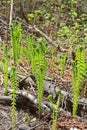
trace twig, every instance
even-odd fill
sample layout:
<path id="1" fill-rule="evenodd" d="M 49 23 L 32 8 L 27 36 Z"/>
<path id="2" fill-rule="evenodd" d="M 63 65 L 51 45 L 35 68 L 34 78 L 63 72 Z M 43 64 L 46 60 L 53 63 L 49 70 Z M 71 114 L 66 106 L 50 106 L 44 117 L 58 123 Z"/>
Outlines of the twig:
<path id="1" fill-rule="evenodd" d="M 0 112 L 2 115 L 3 116 L 9 120 L 8 116 L 7 116 L 6 112 L 0 110 Z"/>
<path id="2" fill-rule="evenodd" d="M 9 25 L 9 29 L 12 23 L 12 19 L 13 9 L 13 0 L 11 0 L 11 4 L 10 11 L 10 16 Z"/>
<path id="3" fill-rule="evenodd" d="M 12 97 L 11 99 L 11 96 L 0 96 L 0 101 L 11 101 Z"/>
<path id="4" fill-rule="evenodd" d="M 29 23 L 29 21 L 27 17 L 24 12 L 21 1 L 20 3 L 21 11 L 23 17 L 27 23 L 30 28 L 30 25 L 32 29 L 33 28 L 38 32 L 45 38 L 47 39 L 45 40 L 47 40 L 56 47 L 58 47 L 58 45 L 50 38 L 43 32 L 39 29 L 35 26 L 37 25 L 31 26 Z"/>
<path id="5" fill-rule="evenodd" d="M 47 40 L 56 47 L 58 47 L 58 45 L 50 38 L 43 32 L 36 27 L 36 25 L 34 25 L 34 29 L 38 32 L 44 37 L 47 39 L 45 40 Z"/>

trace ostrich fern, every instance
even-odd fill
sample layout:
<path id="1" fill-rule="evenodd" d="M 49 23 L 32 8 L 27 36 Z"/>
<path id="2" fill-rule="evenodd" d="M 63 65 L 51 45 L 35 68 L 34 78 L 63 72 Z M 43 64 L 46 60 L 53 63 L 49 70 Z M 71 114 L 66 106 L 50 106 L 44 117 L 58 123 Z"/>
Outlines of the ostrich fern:
<path id="1" fill-rule="evenodd" d="M 36 48 L 35 41 L 33 37 L 33 35 L 29 35 L 29 37 L 28 35 L 26 39 L 27 43 L 27 52 L 28 62 L 32 64 L 32 71 L 34 74 L 35 70 L 35 54 Z"/>
<path id="2" fill-rule="evenodd" d="M 14 66 L 11 71 L 11 76 L 12 90 L 11 94 L 12 98 L 12 104 L 11 102 L 12 110 L 12 130 L 16 129 L 15 128 L 15 122 L 16 116 L 15 118 L 16 106 L 16 92 L 18 84 L 17 79 L 16 68 Z"/>
<path id="3" fill-rule="evenodd" d="M 58 94 L 58 98 L 56 104 L 54 104 L 52 97 L 52 95 L 50 95 L 48 96 L 48 100 L 51 102 L 53 111 L 52 115 L 53 121 L 52 126 L 52 130 L 57 130 L 57 126 L 56 123 L 57 125 L 58 113 L 60 103 L 61 95 L 61 91 L 59 89 Z"/>
<path id="4" fill-rule="evenodd" d="M 9 92 L 8 91 L 8 66 L 9 62 L 8 49 L 7 45 L 5 43 L 4 48 L 4 55 L 3 66 L 4 80 L 5 93 Z"/>
<path id="5" fill-rule="evenodd" d="M 79 45 L 77 48 L 76 55 L 77 69 L 77 76 L 78 74 L 77 80 L 78 80 L 77 84 L 80 88 L 84 79 L 84 77 L 86 73 L 86 65 L 85 54 L 83 49 L 82 46 Z"/>
<path id="6" fill-rule="evenodd" d="M 11 37 L 12 47 L 13 51 L 14 63 L 15 65 L 20 57 L 21 41 L 22 39 L 22 35 L 21 22 L 20 24 L 19 22 L 17 26 L 16 23 L 13 23 L 11 27 L 11 33 L 10 31 Z"/>
<path id="7" fill-rule="evenodd" d="M 36 72 L 35 70 L 36 78 L 37 85 L 38 91 L 38 99 L 39 113 L 39 119 L 40 117 L 41 111 L 41 107 L 43 95 L 43 89 L 44 81 L 46 70 L 46 64 L 47 66 L 46 61 L 46 48 L 47 50 L 46 46 L 47 48 L 46 43 L 43 39 L 40 39 L 39 43 L 38 41 L 38 47 L 37 45 L 35 60 L 36 58 L 35 63 L 36 64 L 35 67 Z"/>
<path id="8" fill-rule="evenodd" d="M 76 113 L 78 105 L 78 101 L 79 91 L 79 86 L 78 88 L 76 81 L 77 81 L 76 77 L 77 79 L 77 73 L 76 62 L 74 60 L 72 63 L 72 86 L 73 100 L 73 116 L 76 116 Z"/>
<path id="9" fill-rule="evenodd" d="M 85 54 L 83 49 L 82 46 L 78 45 L 78 47 L 76 49 L 76 57 L 74 62 L 73 60 L 72 67 L 73 72 L 72 79 L 72 86 L 73 92 L 72 90 L 73 94 L 73 116 L 76 116 L 76 113 L 78 105 L 79 92 L 83 81 L 84 80 L 84 76 L 86 72 L 86 67 Z"/>
<path id="10" fill-rule="evenodd" d="M 63 78 L 64 72 L 64 71 L 66 63 L 67 53 L 65 53 L 60 59 L 62 69 L 61 67 L 61 74 Z"/>
<path id="11" fill-rule="evenodd" d="M 38 92 L 38 102 L 39 116 L 40 119 L 41 110 L 41 107 L 43 95 L 43 91 L 44 79 L 46 71 L 46 64 L 47 66 L 46 61 L 46 56 L 47 44 L 45 40 L 41 38 L 42 39 L 39 39 L 35 44 L 35 41 L 31 35 L 28 37 L 27 38 L 27 46 L 28 50 L 29 62 L 31 62 L 32 67 L 32 71 L 35 75 L 36 76 L 36 80 Z"/>

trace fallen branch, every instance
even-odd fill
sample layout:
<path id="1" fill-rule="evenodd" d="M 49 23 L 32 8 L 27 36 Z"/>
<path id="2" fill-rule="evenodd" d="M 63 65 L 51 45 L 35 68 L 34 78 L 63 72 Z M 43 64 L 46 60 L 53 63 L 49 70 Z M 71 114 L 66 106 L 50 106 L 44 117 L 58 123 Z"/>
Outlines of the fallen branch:
<path id="1" fill-rule="evenodd" d="M 71 112 L 73 103 L 72 97 L 72 94 L 63 90 L 61 90 L 62 97 L 61 104 L 62 108 L 70 110 L 68 109 L 70 109 Z M 60 89 L 55 83 L 45 80 L 44 81 L 44 91 L 48 93 L 48 94 L 52 94 L 54 99 L 57 97 L 58 90 Z M 77 113 L 80 117 L 81 116 L 85 113 L 86 116 L 87 112 L 87 99 L 85 98 L 81 98 L 79 97 L 78 109 Z M 22 81 L 18 84 L 20 85 L 27 84 L 25 85 L 30 85 L 29 80 L 28 81 L 29 77 L 31 77 L 32 80 L 35 82 L 33 79 L 35 78 L 32 79 L 33 75 L 32 78 L 31 76 L 30 76 L 27 77 L 25 79 L 25 76 L 23 80 L 20 80 Z"/>
<path id="2" fill-rule="evenodd" d="M 13 0 L 11 0 L 11 3 L 10 12 L 9 25 L 9 29 L 12 23 L 12 19 L 13 9 Z"/>
<path id="3" fill-rule="evenodd" d="M 57 44 L 50 38 L 43 32 L 39 29 L 35 26 L 37 25 L 34 25 L 34 29 L 38 32 L 47 40 L 56 47 L 58 47 L 58 44 Z"/>
<path id="4" fill-rule="evenodd" d="M 12 97 L 11 99 L 11 96 L 1 96 L 0 94 L 0 101 L 11 101 Z"/>
<path id="5" fill-rule="evenodd" d="M 22 96 L 24 98 L 29 100 L 30 102 L 31 103 L 32 103 L 37 106 L 38 105 L 38 101 L 36 97 L 23 90 L 19 90 L 15 93 L 18 95 L 16 98 L 18 102 L 23 102 L 21 98 L 19 97 Z M 0 101 L 11 101 L 12 97 L 10 96 L 0 96 Z M 43 102 L 42 104 L 42 109 L 44 113 L 50 113 L 51 111 Z M 11 93 L 12 91 L 12 89 L 10 89 L 7 91 Z"/>
<path id="6" fill-rule="evenodd" d="M 19 90 L 17 92 L 18 97 L 16 97 L 17 102 L 23 102 L 23 100 L 24 99 L 20 100 L 22 97 L 27 99 L 31 102 L 29 103 L 32 103 L 37 106 L 37 100 L 33 95 L 29 94 L 26 92 L 22 90 L 23 91 Z M 55 109 L 56 105 L 54 103 L 54 105 L 48 101 L 44 101 L 42 104 L 42 108 L 44 112 L 41 114 L 44 115 L 49 113 L 51 116 L 51 113 L 54 107 Z M 59 113 L 61 113 L 66 116 L 71 116 L 72 115 L 71 112 L 65 111 L 64 109 L 60 107 L 59 109 Z M 11 102 L 12 97 L 10 96 L 0 96 L 0 101 L 7 101 L 5 102 L 10 101 Z M 87 122 L 87 119 L 82 118 L 84 117 L 77 116 L 77 118 L 81 121 Z M 11 88 L 10 90 L 9 88 L 9 92 L 12 92 Z M 17 98 L 21 96 L 22 96 L 21 98 Z"/>
<path id="7" fill-rule="evenodd" d="M 40 36 L 41 35 L 48 41 L 53 45 L 56 47 L 58 47 L 58 44 L 57 44 L 50 38 L 43 32 L 39 29 L 35 26 L 37 25 L 32 26 L 32 24 L 31 26 L 28 18 L 24 12 L 23 8 L 21 3 L 20 2 L 21 11 L 22 15 L 25 20 L 27 25 L 28 25 L 28 26 L 30 30 L 30 27 L 36 31 L 39 32 Z"/>

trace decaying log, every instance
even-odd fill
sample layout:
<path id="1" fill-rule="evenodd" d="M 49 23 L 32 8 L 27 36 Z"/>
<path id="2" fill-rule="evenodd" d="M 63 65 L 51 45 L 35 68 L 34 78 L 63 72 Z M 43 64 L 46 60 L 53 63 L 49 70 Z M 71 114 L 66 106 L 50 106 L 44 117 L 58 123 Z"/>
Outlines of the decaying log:
<path id="1" fill-rule="evenodd" d="M 34 100 L 35 97 L 33 95 L 29 94 L 28 93 L 23 91 L 22 89 L 21 91 L 17 91 L 17 93 L 18 97 L 16 97 L 17 102 L 23 102 L 23 100 L 22 96 L 25 98 L 29 99 L 29 101 L 35 105 L 37 105 L 37 99 Z M 55 109 L 56 105 L 51 103 L 48 101 L 44 101 L 42 104 L 42 109 L 43 109 L 46 111 L 40 115 L 48 114 L 48 112 L 51 116 L 51 113 L 54 107 Z M 4 101 L 9 102 L 10 101 L 11 103 L 12 97 L 10 96 L 5 96 L 7 95 L 3 96 L 0 96 L 0 101 Z M 58 114 L 59 113 L 61 113 L 66 116 L 71 116 L 71 112 L 66 111 L 62 108 L 60 106 Z M 87 122 L 87 119 L 85 119 L 82 117 L 77 116 L 77 118 L 81 121 Z M 9 91 L 11 92 L 13 90 L 10 89 Z M 21 96 L 21 98 L 18 98 L 19 97 Z"/>
<path id="2" fill-rule="evenodd" d="M 16 98 L 18 102 L 19 99 L 20 103 L 22 101 L 23 102 L 20 97 L 20 96 L 24 97 L 24 98 L 29 100 L 30 103 L 32 103 L 37 106 L 38 105 L 38 101 L 36 97 L 24 90 L 17 90 L 16 94 L 18 95 Z M 42 113 L 42 114 L 46 113 L 44 114 L 49 113 L 51 112 L 51 109 L 48 107 L 43 103 L 42 104 L 42 109 L 44 113 Z M 0 96 L 0 101 L 11 101 L 12 97 L 10 96 Z M 10 92 L 12 92 L 12 89 L 7 90 Z"/>
<path id="3" fill-rule="evenodd" d="M 20 91 L 19 89 L 16 93 L 17 93 L 18 97 L 17 97 L 16 98 L 17 102 L 23 102 L 23 98 L 25 98 L 29 99 L 30 102 L 37 106 L 37 100 L 33 95 L 29 94 L 23 90 Z M 45 101 L 42 103 L 42 107 L 43 113 L 40 114 L 43 116 L 44 116 L 44 115 L 49 113 L 51 116 L 51 113 L 54 107 L 55 109 L 56 105 L 49 102 L 50 101 Z M 72 115 L 71 112 L 65 111 L 63 108 L 59 107 L 59 112 L 57 113 L 61 113 L 66 116 L 71 116 Z M 4 101 L 9 102 L 10 101 L 11 103 L 12 97 L 10 96 L 0 96 L 0 101 Z M 87 119 L 82 118 L 84 117 L 77 116 L 78 119 L 83 122 L 87 122 Z M 10 90 L 9 88 L 9 92 L 12 92 L 11 88 Z M 21 98 L 18 98 L 20 97 L 21 95 Z"/>
<path id="4" fill-rule="evenodd" d="M 70 110 L 69 109 L 70 109 L 71 112 L 72 108 L 73 100 L 72 98 L 72 94 L 63 90 L 61 90 L 62 97 L 61 104 L 62 108 Z M 55 84 L 57 83 L 53 83 L 47 80 L 44 80 L 44 91 L 48 93 L 48 94 L 52 94 L 54 99 L 55 97 L 56 99 L 58 91 L 60 88 Z M 83 116 L 83 114 L 87 115 L 87 99 L 85 98 L 81 98 L 79 97 L 78 109 L 77 113 L 79 116 Z M 21 83 L 28 85 L 30 85 L 29 80 L 28 81 L 29 77 L 24 78 L 26 77 L 24 77 L 22 81 L 21 79 L 21 82 L 18 84 L 21 85 L 19 84 L 23 85 Z M 32 77 L 30 75 L 31 79 L 33 79 L 31 78 L 34 77 L 33 75 Z M 68 105 L 68 108 L 67 107 Z"/>

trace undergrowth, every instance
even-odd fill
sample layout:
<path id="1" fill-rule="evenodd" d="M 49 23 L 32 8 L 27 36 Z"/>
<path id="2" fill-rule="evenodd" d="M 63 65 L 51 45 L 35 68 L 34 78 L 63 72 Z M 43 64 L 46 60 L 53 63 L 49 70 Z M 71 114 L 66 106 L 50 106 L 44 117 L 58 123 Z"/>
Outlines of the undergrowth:
<path id="1" fill-rule="evenodd" d="M 47 65 L 46 61 L 47 43 L 43 38 L 39 38 L 37 41 L 35 40 L 33 35 L 29 35 L 26 39 L 27 47 L 21 50 L 24 51 L 26 55 L 27 53 L 27 57 L 29 64 L 32 68 L 32 73 L 35 75 L 37 87 L 38 93 L 37 91 L 38 98 L 38 102 L 39 118 L 40 120 L 42 108 L 43 94 L 44 89 L 43 91 L 44 80 L 46 72 Z M 79 93 L 81 88 L 82 82 L 83 82 L 86 69 L 86 67 L 85 54 L 83 49 L 82 46 L 78 45 L 78 46 L 76 49 L 76 55 L 75 60 L 72 61 L 72 85 L 73 103 L 73 116 L 76 116 L 76 114 L 78 106 Z M 16 65 L 20 57 L 21 43 L 22 38 L 22 34 L 21 23 L 18 24 L 18 25 L 15 23 L 13 23 L 11 29 L 11 38 L 13 53 L 14 65 Z M 15 126 L 15 122 L 16 102 L 16 92 L 18 84 L 16 71 L 16 67 L 13 67 L 11 71 L 11 75 L 12 91 L 11 95 L 12 97 L 12 129 L 14 130 Z M 5 45 L 4 50 L 5 59 L 3 60 L 3 64 L 4 80 L 5 92 L 9 91 L 8 90 L 8 63 L 9 65 L 8 52 L 7 45 Z M 57 99 L 55 110 L 53 106 L 53 114 L 52 116 L 53 120 L 52 129 L 54 130 L 58 129 L 55 127 L 57 127 L 56 124 L 58 116 L 58 110 L 61 96 L 61 92 L 59 90 L 58 97 L 58 101 Z M 62 69 L 61 70 L 61 74 L 63 77 L 66 61 L 67 54 L 66 52 L 60 60 Z M 64 30 L 59 31 L 62 37 L 66 35 L 67 33 L 67 40 L 71 34 L 70 30 L 66 27 L 62 29 Z M 54 61 L 54 56 L 53 58 L 54 50 L 52 50 L 52 61 Z M 54 105 L 53 100 L 50 98 L 51 103 Z M 70 40 L 69 42 L 71 42 Z"/>
<path id="2" fill-rule="evenodd" d="M 38 24 L 37 23 L 41 24 L 41 28 L 46 27 L 45 33 L 46 31 L 52 39 L 56 39 L 56 43 L 61 43 L 60 46 L 64 45 L 64 47 L 66 43 L 69 46 L 76 44 L 76 45 L 80 43 L 86 46 L 87 44 L 87 16 L 83 11 L 80 14 L 81 9 L 78 12 L 77 4 L 79 8 L 80 7 L 81 7 L 81 3 L 79 4 L 74 0 L 66 1 L 68 0 L 60 1 L 51 1 L 53 0 L 49 1 L 42 2 L 42 6 L 41 7 L 41 3 L 39 8 L 30 10 L 30 14 L 29 12 L 28 17 L 30 23 L 34 22 L 34 24 Z M 36 78 L 37 87 L 38 91 L 38 99 L 39 119 L 40 117 L 41 111 L 41 107 L 43 96 L 43 91 L 44 79 L 45 77 L 47 64 L 46 63 L 46 54 L 47 48 L 46 41 L 42 39 L 39 39 L 39 41 L 36 41 L 33 36 L 34 35 L 29 35 L 27 38 L 27 47 L 25 50 L 21 50 L 26 53 L 26 49 L 27 50 L 27 54 L 29 65 L 31 64 L 32 68 L 32 71 Z M 79 95 L 80 91 L 84 78 L 85 73 L 87 68 L 86 66 L 87 66 L 85 59 L 85 54 L 83 48 L 79 45 L 76 49 L 76 55 L 75 60 L 72 61 L 72 84 L 73 104 L 73 116 L 76 116 L 76 111 L 77 113 Z M 20 57 L 22 34 L 21 23 L 15 24 L 17 23 L 13 23 L 11 27 L 11 33 L 10 31 L 13 53 L 14 65 L 16 65 Z M 16 102 L 16 95 L 17 85 L 18 87 L 17 78 L 16 69 L 17 68 L 13 67 L 11 73 L 12 92 L 11 97 L 12 95 L 12 129 L 16 128 L 15 127 L 15 122 Z M 3 71 L 4 75 L 4 79 L 5 93 L 9 92 L 8 91 L 8 64 L 9 66 L 8 50 L 7 45 L 5 45 L 4 50 Z M 54 109 L 53 107 L 53 122 L 52 129 L 54 130 L 58 129 L 56 127 L 56 123 L 58 116 L 58 109 L 61 95 L 59 92 L 59 96 L 58 99 L 56 103 L 56 108 Z M 66 53 L 61 59 L 61 74 L 63 77 L 64 73 L 65 66 L 66 60 Z M 30 5 L 37 6 L 37 1 L 32 1 Z M 55 56 L 53 56 L 54 52 L 54 49 L 53 52 L 51 47 L 53 63 Z M 51 101 L 53 105 L 53 101 L 51 99 Z M 34 2 L 35 5 L 33 5 L 33 2 Z M 55 32 L 54 28 L 55 29 L 57 30 Z M 57 66 L 52 66 L 54 67 L 58 66 L 56 65 Z M 26 2 L 27 1 L 23 2 L 26 3 Z M 66 14 L 64 13 L 67 12 Z"/>

